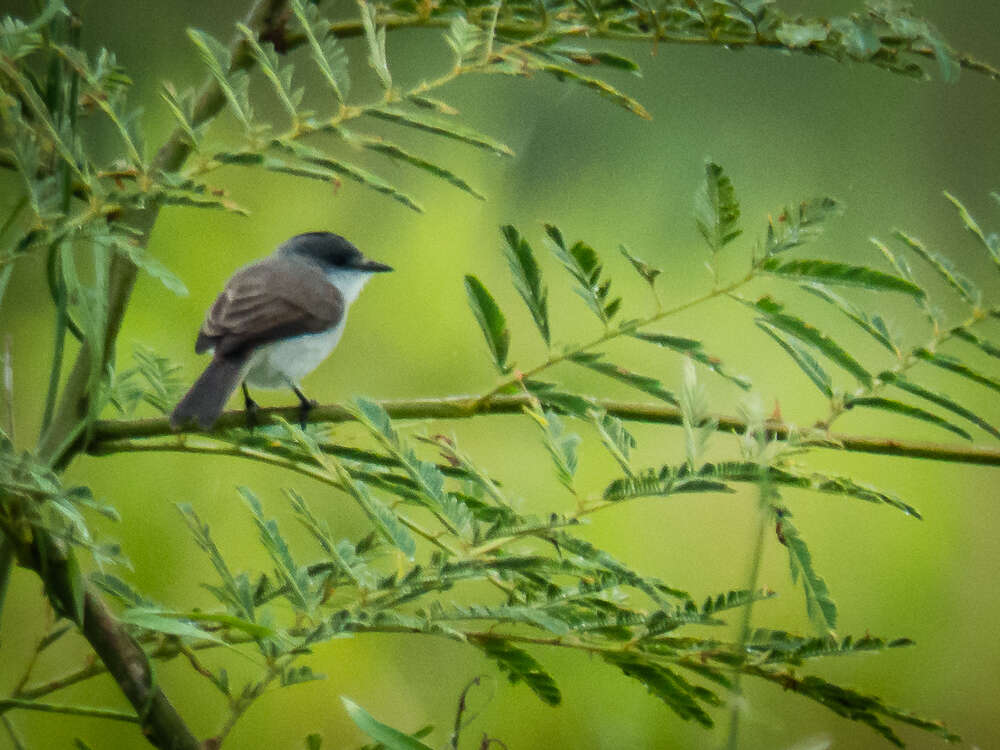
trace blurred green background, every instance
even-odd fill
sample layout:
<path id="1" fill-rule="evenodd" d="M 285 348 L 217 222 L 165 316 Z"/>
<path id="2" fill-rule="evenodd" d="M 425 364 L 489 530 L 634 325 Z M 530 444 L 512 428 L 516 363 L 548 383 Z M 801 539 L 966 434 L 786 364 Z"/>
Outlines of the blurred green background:
<path id="1" fill-rule="evenodd" d="M 582 89 L 545 78 L 465 77 L 441 93 L 471 125 L 509 144 L 517 156 L 508 160 L 377 124 L 362 127 L 421 147 L 488 195 L 486 203 L 388 161 L 365 163 L 422 200 L 424 216 L 348 181 L 335 192 L 327 185 L 234 168 L 212 176 L 254 213 L 248 218 L 182 208 L 163 211 L 149 250 L 185 280 L 191 295 L 178 299 L 149 277 L 139 280 L 118 344 L 123 366 L 137 343 L 183 363 L 188 381 L 204 366 L 191 345 L 204 311 L 229 273 L 299 231 L 329 228 L 398 270 L 373 282 L 357 304 L 337 354 L 304 383 L 318 401 L 482 392 L 495 382 L 481 335 L 466 305 L 462 276 L 473 271 L 495 292 L 513 327 L 513 360 L 527 368 L 545 355 L 508 277 L 497 226 L 513 222 L 535 246 L 550 283 L 555 342 L 583 341 L 598 329 L 542 247 L 540 221 L 556 222 L 569 239 L 586 239 L 600 251 L 630 314 L 646 312 L 648 301 L 617 249 L 618 242 L 667 271 L 660 287 L 665 300 L 689 298 L 712 284 L 690 210 L 707 156 L 726 166 L 742 201 L 744 236 L 727 250 L 729 269 L 739 268 L 766 227 L 767 215 L 807 197 L 832 194 L 849 209 L 805 255 L 881 264 L 868 239 L 903 227 L 945 253 L 995 295 L 996 271 L 966 235 L 942 189 L 959 196 L 986 229 L 1000 229 L 1000 209 L 987 194 L 1000 186 L 1000 82 L 966 72 L 957 84 L 917 83 L 868 67 L 754 50 L 594 44 L 638 59 L 644 76 L 610 73 L 609 80 L 640 100 L 654 116 L 648 123 Z M 840 609 L 840 634 L 912 637 L 917 647 L 822 663 L 818 673 L 882 696 L 891 704 L 943 719 L 975 748 L 1000 747 L 996 576 L 1000 560 L 995 469 L 817 451 L 811 464 L 852 474 L 898 494 L 925 513 L 921 523 L 886 508 L 802 494 L 786 498 Z M 329 679 L 272 693 L 254 706 L 227 743 L 234 748 L 299 747 L 306 733 L 321 732 L 330 747 L 354 747 L 365 742 L 337 700 L 345 694 L 394 726 L 410 730 L 434 722 L 441 745 L 462 687 L 478 673 L 495 677 L 496 695 L 466 734 L 466 747 L 483 731 L 514 748 L 708 748 L 722 743 L 726 715 L 712 734 L 684 722 L 615 669 L 576 653 L 534 652 L 552 671 L 565 695 L 562 707 L 543 706 L 524 686 L 510 686 L 483 656 L 456 643 L 424 638 L 369 636 L 326 643 L 309 663 Z M 352 503 L 305 479 L 232 459 L 140 454 L 78 459 L 67 476 L 117 505 L 124 520 L 103 529 L 120 540 L 135 569 L 121 574 L 154 599 L 177 608 L 215 605 L 198 583 L 213 576 L 173 504 L 192 503 L 234 565 L 267 566 L 234 486 L 250 485 L 292 539 L 301 539 L 279 490 L 292 485 L 322 509 L 339 536 L 363 534 L 366 522 Z M 756 499 L 752 493 L 632 503 L 594 517 L 586 536 L 647 573 L 702 597 L 744 584 Z M 136 82 L 130 101 L 144 103 L 150 150 L 172 127 L 157 88 L 167 78 L 181 88 L 199 83 L 204 71 L 183 29 L 194 25 L 226 39 L 246 3 L 92 1 L 83 5 L 85 45 L 113 48 Z M 721 303 L 669 321 L 662 329 L 700 338 L 735 371 L 748 374 L 769 411 L 778 402 L 786 420 L 806 424 L 824 413 L 821 396 L 734 303 Z M 554 480 L 535 431 L 523 418 L 502 418 L 413 426 L 412 431 L 454 432 L 468 452 L 538 511 L 568 509 L 573 501 Z M 23 443 L 38 430 L 51 356 L 50 321 L 38 257 L 20 261 L 0 314 L 0 332 L 13 334 L 17 431 Z M 886 748 L 874 734 L 801 699 L 748 682 L 743 748 Z M 37 578 L 17 570 L 5 606 L 0 653 L 0 694 L 7 694 L 47 620 Z M 915 2 L 955 48 L 1000 64 L 1000 5 L 993 0 Z M 145 747 L 131 726 L 20 711 L 11 715 L 33 748 L 69 748 L 77 735 L 96 749 Z M 224 707 L 208 684 L 180 662 L 159 667 L 159 678 L 199 736 L 215 731 Z M 781 594 L 755 609 L 756 625 L 807 630 L 801 592 L 790 584 L 784 550 L 771 539 L 760 580 Z M 388 54 L 398 83 L 411 84 L 444 69 L 449 53 L 438 32 L 391 33 Z M 684 443 L 678 429 L 638 427 L 639 465 L 681 461 Z M 942 440 L 932 428 L 852 413 L 836 425 L 842 431 Z M 680 357 L 617 347 L 615 361 L 679 386 Z M 597 491 L 616 473 L 592 433 L 584 429 L 580 487 Z M 1000 413 L 988 391 L 933 375 L 924 382 L 956 394 L 994 422 Z M 102 677 L 56 695 L 59 700 L 124 705 L 111 681 Z M 80 642 L 46 653 L 35 674 L 50 678 L 87 652 Z M 797 310 L 847 338 L 855 334 L 815 302 L 782 292 Z M 715 411 L 735 413 L 741 393 L 705 373 Z M 915 316 L 897 300 L 866 300 L 868 306 L 922 334 Z M 788 2 L 809 16 L 858 10 L 860 2 Z M 351 44 L 357 92 L 372 84 L 358 45 Z M 608 386 L 563 369 L 559 378 L 583 390 Z M 938 747 L 939 740 L 901 728 L 911 748 Z M 228 652 L 207 660 L 238 674 L 247 666 Z M 0 182 L 0 214 L 16 200 L 17 183 Z M 719 435 L 713 457 L 733 456 L 735 439 Z M 284 394 L 260 394 L 265 405 L 292 403 Z M 347 442 L 358 432 L 343 426 L 336 434 Z"/>

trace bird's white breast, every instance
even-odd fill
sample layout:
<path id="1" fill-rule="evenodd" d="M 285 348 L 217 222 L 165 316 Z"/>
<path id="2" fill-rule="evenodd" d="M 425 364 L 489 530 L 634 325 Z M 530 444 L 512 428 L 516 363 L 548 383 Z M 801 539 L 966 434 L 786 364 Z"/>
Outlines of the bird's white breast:
<path id="1" fill-rule="evenodd" d="M 326 273 L 328 280 L 340 289 L 344 302 L 344 312 L 339 322 L 332 328 L 319 333 L 296 336 L 259 347 L 253 353 L 248 363 L 244 379 L 249 386 L 266 389 L 281 389 L 297 383 L 326 359 L 340 341 L 345 325 L 349 307 L 357 298 L 371 274 L 352 270 L 339 269 Z"/>

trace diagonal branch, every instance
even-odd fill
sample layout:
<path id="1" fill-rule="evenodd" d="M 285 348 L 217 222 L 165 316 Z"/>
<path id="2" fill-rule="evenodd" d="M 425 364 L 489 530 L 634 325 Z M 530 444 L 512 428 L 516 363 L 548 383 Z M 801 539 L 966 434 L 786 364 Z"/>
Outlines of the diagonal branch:
<path id="1" fill-rule="evenodd" d="M 957 463 L 1000 466 L 1000 449 L 983 446 L 967 446 L 844 434 L 823 435 L 825 442 L 815 446 L 834 448 L 853 452 L 926 459 Z M 392 419 L 463 419 L 487 415 L 520 414 L 533 402 L 528 395 L 495 395 L 485 398 L 470 396 L 386 400 L 379 402 Z M 107 455 L 135 450 L 135 440 L 174 436 L 176 441 L 164 446 L 164 450 L 183 450 L 184 433 L 203 433 L 191 427 L 175 434 L 166 417 L 144 419 L 97 421 L 86 449 L 90 455 Z M 680 409 L 666 404 L 616 401 L 605 399 L 594 399 L 595 407 L 623 420 L 659 424 L 682 425 Z M 318 406 L 310 411 L 307 421 L 315 423 L 340 423 L 355 420 L 350 411 L 343 406 L 332 404 Z M 298 407 L 261 409 L 257 415 L 259 424 L 273 423 L 280 419 L 295 423 L 300 416 Z M 221 415 L 214 430 L 221 431 L 246 426 L 246 414 L 235 409 Z M 747 429 L 744 420 L 729 416 L 718 416 L 718 430 L 741 434 Z M 786 423 L 768 422 L 768 429 L 776 438 L 788 438 L 795 427 Z"/>

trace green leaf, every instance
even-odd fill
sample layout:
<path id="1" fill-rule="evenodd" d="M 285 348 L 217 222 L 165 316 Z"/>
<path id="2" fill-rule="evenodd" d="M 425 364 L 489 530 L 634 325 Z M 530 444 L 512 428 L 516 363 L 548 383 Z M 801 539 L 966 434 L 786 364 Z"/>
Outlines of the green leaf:
<path id="1" fill-rule="evenodd" d="M 660 382 L 654 378 L 638 374 L 626 369 L 607 362 L 600 361 L 604 354 L 584 352 L 579 352 L 566 357 L 570 361 L 627 384 L 675 406 L 679 404 L 677 396 L 672 392 L 664 388 Z"/>
<path id="2" fill-rule="evenodd" d="M 806 47 L 827 40 L 830 31 L 825 24 L 817 22 L 805 24 L 789 22 L 784 22 L 776 29 L 775 34 L 778 40 L 783 44 L 792 49 Z"/>
<path id="3" fill-rule="evenodd" d="M 470 306 L 483 333 L 487 344 L 497 369 L 504 374 L 510 372 L 511 368 L 507 362 L 510 334 L 505 317 L 492 296 L 481 282 L 474 275 L 465 275 L 465 286 Z"/>
<path id="4" fill-rule="evenodd" d="M 600 435 L 602 442 L 615 460 L 630 478 L 633 474 L 630 459 L 631 450 L 637 446 L 636 439 L 625 427 L 622 421 L 617 418 L 606 413 L 590 410 L 591 418 Z"/>
<path id="5" fill-rule="evenodd" d="M 986 249 L 996 264 L 1000 265 L 1000 244 L 995 237 L 992 240 L 986 236 L 978 224 L 966 208 L 959 199 L 947 191 L 944 191 L 944 195 L 956 208 L 967 230 L 975 236 Z"/>
<path id="6" fill-rule="evenodd" d="M 713 254 L 718 252 L 727 244 L 740 235 L 742 231 L 739 226 L 740 206 L 731 182 L 721 166 L 712 162 L 705 162 L 705 181 L 696 195 L 695 216 L 698 229 L 708 244 Z"/>
<path id="7" fill-rule="evenodd" d="M 776 521 L 780 526 L 782 540 L 788 551 L 792 582 L 796 583 L 801 576 L 806 602 L 807 614 L 819 633 L 824 634 L 836 629 L 837 610 L 824 580 L 818 575 L 813 567 L 811 555 L 806 544 L 786 513 L 774 508 Z"/>
<path id="8" fill-rule="evenodd" d="M 124 255 L 143 271 L 159 281 L 170 291 L 179 296 L 187 296 L 189 292 L 183 281 L 138 243 L 139 241 L 127 235 L 117 232 L 110 232 L 100 234 L 94 237 L 95 241 L 114 251 Z"/>
<path id="9" fill-rule="evenodd" d="M 849 18 L 840 17 L 831 19 L 831 28 L 840 34 L 840 43 L 851 58 L 858 61 L 869 61 L 881 48 L 881 42 L 870 18 L 853 17 Z"/>
<path id="10" fill-rule="evenodd" d="M 699 701 L 715 706 L 722 704 L 717 696 L 709 690 L 689 683 L 667 667 L 644 660 L 639 655 L 626 652 L 606 653 L 602 654 L 606 661 L 622 670 L 625 675 L 642 683 L 651 693 L 662 701 L 681 718 L 686 721 L 692 719 L 705 728 L 714 727 L 714 722 L 711 717 L 699 703 Z"/>
<path id="11" fill-rule="evenodd" d="M 854 690 L 838 686 L 813 675 L 797 678 L 787 671 L 775 672 L 769 670 L 755 669 L 749 673 L 769 680 L 787 689 L 791 688 L 798 694 L 817 702 L 842 717 L 865 724 L 896 746 L 903 748 L 904 744 L 888 725 L 879 719 L 879 715 L 930 731 L 950 742 L 960 741 L 960 737 L 952 733 L 939 721 L 930 721 L 887 705 L 879 698 L 862 694 Z"/>
<path id="12" fill-rule="evenodd" d="M 689 359 L 684 362 L 682 387 L 679 399 L 685 438 L 687 461 L 689 468 L 693 471 L 700 467 L 709 442 L 718 427 L 718 420 L 709 412 L 708 395 L 706 389 L 697 379 L 697 375 L 693 362 Z"/>
<path id="13" fill-rule="evenodd" d="M 311 439 L 294 425 L 287 425 L 294 435 L 304 441 L 316 460 L 322 465 L 331 467 L 341 481 L 345 491 L 353 497 L 365 513 L 376 525 L 382 535 L 409 558 L 413 559 L 416 549 L 415 541 L 399 516 L 391 509 L 370 493 L 365 483 L 359 479 L 352 476 L 336 456 L 324 454 Z M 369 405 L 379 408 L 375 404 L 359 399 L 359 405 L 363 408 Z"/>
<path id="14" fill-rule="evenodd" d="M 917 357 L 938 367 L 957 374 L 971 381 L 985 386 L 1000 393 L 1000 380 L 977 371 L 969 367 L 956 358 L 942 354 L 931 352 L 923 347 L 914 352 Z"/>
<path id="15" fill-rule="evenodd" d="M 869 388 L 872 386 L 872 376 L 859 362 L 828 335 L 798 318 L 783 312 L 783 306 L 777 303 L 769 297 L 763 297 L 751 305 L 764 314 L 763 321 L 776 328 L 815 348 L 834 362 L 855 376 L 861 384 Z M 818 386 L 824 389 L 817 381 Z"/>
<path id="16" fill-rule="evenodd" d="M 124 581 L 108 573 L 96 572 L 90 574 L 89 579 L 104 592 L 114 597 L 124 604 L 139 608 L 156 609 L 156 604 L 136 591 Z"/>
<path id="17" fill-rule="evenodd" d="M 434 463 L 419 459 L 413 449 L 398 434 L 385 411 L 375 402 L 358 397 L 355 415 L 384 446 L 398 459 L 419 492 L 418 498 L 427 507 L 455 534 L 462 535 L 473 526 L 473 515 L 457 496 L 445 491 L 443 474 Z"/>
<path id="18" fill-rule="evenodd" d="M 853 408 L 857 406 L 862 406 L 890 412 L 933 424 L 969 440 L 973 439 L 970 434 L 963 429 L 932 413 L 918 407 L 882 397 L 859 397 L 850 399 L 845 404 L 846 408 Z"/>
<path id="19" fill-rule="evenodd" d="M 199 143 L 198 129 L 193 125 L 193 91 L 189 89 L 183 95 L 179 95 L 171 83 L 164 82 L 161 88 L 161 97 L 167 105 L 177 123 L 185 133 L 190 144 L 197 150 Z"/>
<path id="20" fill-rule="evenodd" d="M 542 281 L 541 272 L 530 246 L 513 225 L 504 225 L 500 228 L 506 244 L 504 248 L 515 286 L 528 308 L 538 329 L 547 345 L 551 344 L 547 302 L 549 292 Z"/>
<path id="21" fill-rule="evenodd" d="M 244 620 L 253 621 L 255 605 L 252 593 L 249 588 L 249 582 L 245 575 L 234 577 L 211 536 L 210 527 L 201 520 L 191 506 L 184 504 L 177 504 L 177 508 L 190 528 L 198 545 L 207 555 L 222 580 L 222 587 L 208 587 L 226 606 L 236 611 Z"/>
<path id="22" fill-rule="evenodd" d="M 248 78 L 243 71 L 240 75 L 230 73 L 231 57 L 227 47 L 210 34 L 190 27 L 187 31 L 188 36 L 196 46 L 202 58 L 222 91 L 234 114 L 248 132 L 253 128 L 252 115 L 247 97 Z"/>
<path id="23" fill-rule="evenodd" d="M 899 355 L 899 349 L 894 342 L 886 325 L 882 318 L 877 315 L 871 317 L 852 303 L 820 284 L 813 282 L 809 282 L 802 285 L 802 289 L 819 297 L 838 309 L 884 347 L 894 354 Z"/>
<path id="24" fill-rule="evenodd" d="M 214 641 L 220 643 L 226 643 L 223 639 L 215 633 L 201 629 L 191 622 L 186 621 L 186 616 L 154 609 L 144 608 L 129 608 L 121 614 L 120 618 L 123 623 L 145 629 L 170 635 Z"/>
<path id="25" fill-rule="evenodd" d="M 596 408 L 593 400 L 585 397 L 559 390 L 556 385 L 548 382 L 531 379 L 524 379 L 518 383 L 516 387 L 525 389 L 543 405 L 561 414 L 565 414 L 582 419 L 587 419 L 591 411 Z"/>
<path id="26" fill-rule="evenodd" d="M 276 631 L 270 628 L 229 614 L 221 613 L 211 613 L 198 611 L 184 612 L 154 610 L 162 617 L 183 619 L 193 622 L 207 622 L 221 625 L 228 629 L 241 631 L 256 639 L 274 638 L 278 635 Z"/>
<path id="27" fill-rule="evenodd" d="M 620 244 L 619 249 L 622 254 L 630 263 L 639 275 L 652 287 L 657 277 L 662 273 L 662 269 L 652 266 L 640 258 L 634 256 L 624 244 Z"/>
<path id="28" fill-rule="evenodd" d="M 486 200 L 483 195 L 464 180 L 449 170 L 413 154 L 394 144 L 379 138 L 366 137 L 352 134 L 348 137 L 342 128 L 340 132 L 350 142 L 356 143 L 368 150 L 382 154 L 392 159 L 401 161 L 431 174 L 468 193 L 479 200 Z"/>
<path id="29" fill-rule="evenodd" d="M 596 61 L 604 65 L 629 72 L 637 76 L 641 77 L 641 70 L 639 65 L 631 59 L 606 51 L 596 51 L 588 54 Z"/>
<path id="30" fill-rule="evenodd" d="M 531 67 L 551 74 L 559 81 L 568 81 L 578 84 L 594 91 L 630 112 L 646 120 L 651 120 L 652 116 L 638 101 L 620 91 L 603 80 L 584 75 L 568 67 L 547 62 L 535 56 L 530 63 Z"/>
<path id="31" fill-rule="evenodd" d="M 345 707 L 350 717 L 358 727 L 373 739 L 380 743 L 388 750 L 433 750 L 413 737 L 383 723 L 377 720 L 363 708 L 346 697 L 341 696 L 341 700 Z"/>
<path id="32" fill-rule="evenodd" d="M 791 335 L 783 335 L 773 326 L 762 320 L 756 320 L 757 326 L 778 343 L 825 396 L 832 397 L 833 393 L 830 376 L 819 363 L 803 345 L 799 339 Z"/>
<path id="33" fill-rule="evenodd" d="M 236 488 L 248 505 L 259 533 L 259 539 L 275 564 L 275 571 L 286 592 L 285 597 L 297 611 L 313 612 L 319 601 L 319 595 L 312 588 L 310 579 L 306 569 L 295 564 L 286 540 L 280 532 L 277 522 L 264 516 L 262 507 L 256 496 L 245 485 Z"/>
<path id="34" fill-rule="evenodd" d="M 577 286 L 573 289 L 587 304 L 603 323 L 607 323 L 613 318 L 621 304 L 621 298 L 615 298 L 609 302 L 610 280 L 601 280 L 603 267 L 595 250 L 590 246 L 580 241 L 567 248 L 561 231 L 553 225 L 546 224 L 545 229 L 547 237 L 546 242 L 553 253 L 576 280 Z"/>
<path id="35" fill-rule="evenodd" d="M 377 9 L 375 4 L 364 0 L 357 0 L 360 11 L 361 19 L 369 52 L 368 60 L 370 65 L 376 73 L 384 89 L 390 90 L 392 86 L 392 78 L 388 66 L 386 51 L 386 31 L 384 27 L 376 28 Z"/>
<path id="36" fill-rule="evenodd" d="M 887 370 L 878 376 L 880 380 L 938 405 L 966 419 L 1000 440 L 1000 431 L 974 412 L 960 405 L 949 396 L 926 388 L 908 379 L 902 375 Z"/>
<path id="37" fill-rule="evenodd" d="M 820 282 L 826 284 L 855 286 L 875 291 L 897 291 L 919 298 L 925 297 L 925 292 L 911 281 L 870 268 L 817 259 L 799 259 L 783 262 L 775 257 L 769 257 L 761 262 L 759 267 L 762 272 L 781 277 L 795 280 Z"/>
<path id="38" fill-rule="evenodd" d="M 497 662 L 501 670 L 508 673 L 509 680 L 513 683 L 523 681 L 544 703 L 555 706 L 561 703 L 561 694 L 553 679 L 544 669 L 538 661 L 527 652 L 498 637 L 480 637 L 470 639 L 491 658 Z"/>
<path id="39" fill-rule="evenodd" d="M 950 331 L 954 336 L 974 345 L 986 354 L 995 358 L 1000 358 L 1000 348 L 988 341 L 979 337 L 964 327 L 959 326 Z M 2 293 L 2 281 L 0 281 L 0 293 Z"/>
<path id="40" fill-rule="evenodd" d="M 651 469 L 637 475 L 615 480 L 608 485 L 602 496 L 605 500 L 616 502 L 643 497 L 656 496 L 667 496 L 682 493 L 721 492 L 730 493 L 734 491 L 725 483 L 731 478 L 711 464 L 707 464 L 693 471 L 686 463 L 677 468 L 664 465 L 658 472 Z M 744 481 L 741 476 L 732 477 L 738 481 Z"/>
<path id="41" fill-rule="evenodd" d="M 543 431 L 546 447 L 555 464 L 559 480 L 570 492 L 575 492 L 573 480 L 578 464 L 577 448 L 582 439 L 576 433 L 566 433 L 561 419 L 552 411 L 540 411 L 536 409 L 526 409 L 527 413 L 533 418 Z"/>
<path id="42" fill-rule="evenodd" d="M 462 15 L 456 15 L 453 19 L 449 28 L 445 35 L 445 40 L 452 49 L 455 55 L 455 66 L 458 68 L 470 62 L 484 42 L 486 37 L 482 30 L 477 26 L 471 23 Z"/>
<path id="43" fill-rule="evenodd" d="M 900 230 L 895 230 L 894 236 L 930 265 L 941 277 L 969 303 L 974 305 L 978 304 L 981 297 L 981 291 L 968 279 L 958 272 L 947 258 L 926 248 L 923 243 Z"/>
<path id="44" fill-rule="evenodd" d="M 313 21 L 307 14 L 316 15 L 316 6 L 310 3 L 304 8 L 301 0 L 292 0 L 291 5 L 292 10 L 300 24 L 309 44 L 311 58 L 319 69 L 324 79 L 340 104 L 345 102 L 349 87 L 348 59 L 343 47 L 335 35 L 329 32 L 329 24 L 320 20 Z"/>
<path id="45" fill-rule="evenodd" d="M 418 213 L 422 213 L 423 209 L 415 200 L 378 176 L 358 166 L 335 159 L 319 150 L 295 140 L 275 140 L 272 145 L 291 152 L 297 157 L 307 163 L 319 166 L 349 178 L 363 185 L 392 198 Z"/>
<path id="46" fill-rule="evenodd" d="M 841 204 L 831 197 L 822 197 L 801 202 L 795 209 L 787 208 L 782 211 L 776 220 L 769 218 L 768 228 L 765 243 L 765 252 L 768 257 L 801 245 L 818 235 L 822 230 L 824 222 L 832 216 L 839 216 L 843 211 Z"/>
<path id="47" fill-rule="evenodd" d="M 654 332 L 637 332 L 632 335 L 636 338 L 680 353 L 707 367 L 720 376 L 728 380 L 744 390 L 748 390 L 753 386 L 747 377 L 740 375 L 731 375 L 725 370 L 722 361 L 704 351 L 702 342 L 689 338 Z"/>
<path id="48" fill-rule="evenodd" d="M 280 101 L 290 116 L 294 120 L 298 118 L 297 104 L 302 98 L 301 92 L 293 91 L 291 87 L 293 68 L 289 62 L 283 64 L 273 46 L 263 47 L 257 41 L 257 34 L 243 23 L 237 23 L 236 27 L 249 47 L 260 69 L 272 85 Z"/>
<path id="49" fill-rule="evenodd" d="M 665 465 L 658 470 L 649 469 L 638 474 L 614 480 L 605 489 L 602 496 L 605 500 L 616 502 L 651 496 L 668 496 L 679 492 L 732 491 L 727 484 L 734 482 L 755 483 L 761 481 L 761 468 L 757 463 L 750 461 L 733 461 L 704 465 L 692 473 L 686 464 L 676 467 Z M 821 473 L 806 473 L 771 466 L 764 477 L 774 485 L 808 490 L 825 494 L 852 498 L 874 503 L 889 505 L 917 519 L 922 518 L 917 510 L 894 495 L 847 477 Z"/>
<path id="50" fill-rule="evenodd" d="M 205 209 L 218 209 L 243 216 L 249 216 L 249 210 L 224 197 L 215 197 L 211 195 L 207 195 L 199 191 L 163 190 L 155 194 L 155 200 L 162 205 L 174 205 Z"/>
<path id="51" fill-rule="evenodd" d="M 463 126 L 453 123 L 431 118 L 423 113 L 412 111 L 389 105 L 389 106 L 370 108 L 365 110 L 365 115 L 388 121 L 452 139 L 504 156 L 512 156 L 513 152 L 509 147 L 502 143 Z"/>

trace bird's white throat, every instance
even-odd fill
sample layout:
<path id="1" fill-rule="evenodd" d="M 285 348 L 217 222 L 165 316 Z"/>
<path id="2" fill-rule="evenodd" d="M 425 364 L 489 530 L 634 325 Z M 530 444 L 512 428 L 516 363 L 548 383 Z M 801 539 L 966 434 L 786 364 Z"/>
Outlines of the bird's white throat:
<path id="1" fill-rule="evenodd" d="M 324 273 L 328 281 L 339 289 L 344 300 L 345 308 L 345 317 L 348 308 L 356 300 L 366 283 L 372 276 L 372 272 L 352 269 L 333 268 L 325 270 Z"/>

